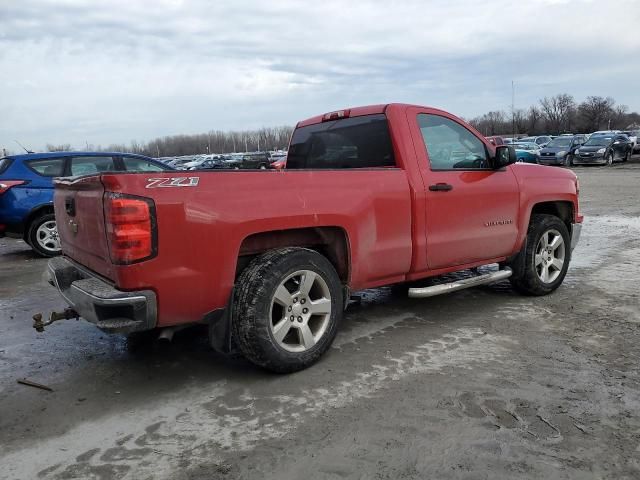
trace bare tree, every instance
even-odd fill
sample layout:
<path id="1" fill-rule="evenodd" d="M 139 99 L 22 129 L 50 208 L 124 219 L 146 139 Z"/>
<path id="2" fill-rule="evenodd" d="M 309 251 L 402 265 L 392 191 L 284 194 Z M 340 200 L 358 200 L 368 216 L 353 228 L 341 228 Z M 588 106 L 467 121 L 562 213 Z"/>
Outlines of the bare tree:
<path id="1" fill-rule="evenodd" d="M 575 102 L 573 97 L 568 94 L 559 94 L 552 97 L 546 97 L 540 100 L 540 104 L 543 116 L 547 122 L 547 126 L 551 131 L 551 133 L 561 133 L 563 129 L 569 128 L 572 113 L 575 109 Z"/>
<path id="2" fill-rule="evenodd" d="M 578 112 L 581 128 L 586 131 L 595 131 L 606 127 L 609 120 L 613 115 L 615 102 L 613 98 L 609 97 L 593 96 L 589 96 L 578 106 Z"/>
<path id="3" fill-rule="evenodd" d="M 513 114 L 513 124 L 515 128 L 515 132 L 513 133 L 519 134 L 526 133 L 528 129 L 528 125 L 529 121 L 527 114 L 524 109 L 516 109 Z"/>
<path id="4" fill-rule="evenodd" d="M 614 108 L 613 117 L 612 128 L 621 129 L 626 128 L 628 117 L 628 113 L 629 109 L 628 106 L 620 104 L 622 105 L 618 105 Z"/>
<path id="5" fill-rule="evenodd" d="M 533 134 L 537 133 L 537 128 L 541 120 L 542 116 L 540 109 L 533 104 L 528 111 L 528 132 L 533 135 Z"/>
<path id="6" fill-rule="evenodd" d="M 47 144 L 45 149 L 49 152 L 70 151 L 71 149 L 71 145 L 69 144 L 58 144 L 60 145 Z"/>

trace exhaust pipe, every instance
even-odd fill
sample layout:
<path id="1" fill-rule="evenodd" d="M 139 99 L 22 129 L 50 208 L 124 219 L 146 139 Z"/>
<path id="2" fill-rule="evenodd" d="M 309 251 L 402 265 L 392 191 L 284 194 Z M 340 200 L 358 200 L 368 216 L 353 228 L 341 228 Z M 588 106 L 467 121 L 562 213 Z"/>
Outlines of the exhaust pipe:
<path id="1" fill-rule="evenodd" d="M 161 330 L 158 336 L 157 341 L 164 343 L 171 343 L 174 335 L 177 332 L 187 327 L 185 326 L 176 326 L 174 327 L 166 327 Z"/>

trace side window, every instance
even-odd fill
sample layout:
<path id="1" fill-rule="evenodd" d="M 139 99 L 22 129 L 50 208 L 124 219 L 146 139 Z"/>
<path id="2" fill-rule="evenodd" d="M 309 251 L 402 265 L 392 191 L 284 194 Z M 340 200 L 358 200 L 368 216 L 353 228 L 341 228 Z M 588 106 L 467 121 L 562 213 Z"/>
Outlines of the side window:
<path id="1" fill-rule="evenodd" d="M 390 167 L 395 166 L 393 151 L 387 120 L 385 114 L 374 114 L 323 122 L 298 128 L 294 132 L 288 154 L 286 169 L 344 169 Z"/>
<path id="2" fill-rule="evenodd" d="M 115 170 L 114 162 L 112 157 L 90 156 L 85 157 L 73 157 L 71 160 L 71 174 L 72 176 L 96 174 L 113 171 Z"/>
<path id="3" fill-rule="evenodd" d="M 124 165 L 126 171 L 147 172 L 157 172 L 164 171 L 164 169 L 156 164 L 143 159 L 130 157 L 122 157 Z"/>
<path id="4" fill-rule="evenodd" d="M 64 166 L 65 158 L 52 158 L 54 159 L 33 160 L 27 162 L 27 165 L 38 174 L 42 176 L 49 177 L 58 177 L 63 175 L 64 170 Z"/>
<path id="5" fill-rule="evenodd" d="M 432 170 L 467 169 L 475 169 L 490 168 L 484 143 L 462 125 L 443 116 L 428 114 L 418 114 L 418 122 L 426 147 Z"/>

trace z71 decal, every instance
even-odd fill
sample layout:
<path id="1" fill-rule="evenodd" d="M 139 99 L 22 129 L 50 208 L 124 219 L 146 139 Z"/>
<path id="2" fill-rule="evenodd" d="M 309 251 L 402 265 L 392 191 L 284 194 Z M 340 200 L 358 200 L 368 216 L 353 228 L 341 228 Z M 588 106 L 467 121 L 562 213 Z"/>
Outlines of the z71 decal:
<path id="1" fill-rule="evenodd" d="M 175 187 L 193 187 L 198 185 L 199 181 L 199 177 L 174 177 L 170 178 L 151 178 L 147 179 L 148 183 L 145 188 L 152 188 Z"/>

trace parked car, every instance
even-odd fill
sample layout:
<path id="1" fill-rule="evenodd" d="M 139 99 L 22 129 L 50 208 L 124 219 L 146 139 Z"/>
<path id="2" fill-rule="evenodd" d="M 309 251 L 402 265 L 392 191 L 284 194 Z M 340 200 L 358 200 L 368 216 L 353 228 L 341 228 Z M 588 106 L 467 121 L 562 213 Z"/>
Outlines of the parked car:
<path id="1" fill-rule="evenodd" d="M 602 131 L 597 131 L 590 134 L 590 136 L 611 136 L 623 133 L 619 130 L 604 130 Z"/>
<path id="2" fill-rule="evenodd" d="M 487 139 L 491 144 L 495 146 L 503 145 L 506 143 L 505 142 L 502 137 L 498 136 L 490 136 L 485 138 L 487 138 Z"/>
<path id="3" fill-rule="evenodd" d="M 286 166 L 287 152 L 275 152 L 271 154 L 270 159 L 270 168 L 278 170 L 282 169 Z"/>
<path id="4" fill-rule="evenodd" d="M 539 151 L 539 163 L 546 165 L 560 165 L 569 166 L 573 165 L 573 160 L 576 149 L 585 143 L 587 139 L 585 135 L 562 135 L 555 138 Z"/>
<path id="5" fill-rule="evenodd" d="M 542 135 L 540 136 L 535 136 L 525 137 L 518 140 L 516 141 L 521 142 L 532 142 L 537 144 L 541 148 L 547 145 L 552 139 L 552 137 L 548 135 Z"/>
<path id="6" fill-rule="evenodd" d="M 638 137 L 640 137 L 640 130 L 630 130 L 628 131 L 623 131 L 622 133 L 628 136 L 630 140 L 632 143 L 632 153 L 636 151 L 636 150 L 640 150 L 640 146 L 638 142 Z"/>
<path id="7" fill-rule="evenodd" d="M 241 168 L 246 169 L 268 169 L 270 164 L 270 158 L 269 153 L 265 152 L 252 152 L 248 153 L 244 153 L 241 158 Z"/>
<path id="8" fill-rule="evenodd" d="M 573 162 L 575 164 L 591 164 L 610 165 L 617 161 L 627 162 L 630 158 L 632 153 L 632 145 L 629 139 L 626 135 L 622 134 L 607 135 L 594 133 L 584 144 L 575 151 Z"/>
<path id="9" fill-rule="evenodd" d="M 519 162 L 538 164 L 538 156 L 540 148 L 536 143 L 532 142 L 519 142 L 521 141 L 511 144 L 515 149 L 517 160 Z"/>
<path id="10" fill-rule="evenodd" d="M 52 256 L 61 253 L 53 206 L 53 178 L 58 177 L 97 174 L 112 171 L 130 171 L 161 172 L 173 169 L 166 165 L 145 156 L 121 153 L 85 152 L 52 152 L 6 156 L 0 160 L 0 237 L 6 235 L 21 238 L 31 246 L 34 251 L 43 256 Z"/>
<path id="11" fill-rule="evenodd" d="M 56 179 L 55 210 L 60 216 L 63 256 L 48 261 L 49 278 L 73 309 L 66 316 L 80 315 L 108 333 L 170 328 L 204 322 L 208 324 L 212 347 L 227 353 L 236 349 L 256 365 L 278 372 L 292 372 L 312 365 L 330 348 L 351 292 L 496 264 L 499 269 L 437 285 L 409 288 L 409 297 L 421 298 L 509 278 L 516 289 L 530 295 L 546 295 L 561 286 L 584 220 L 579 209 L 577 176 L 570 170 L 517 163 L 513 147 L 492 145 L 479 132 L 459 118 L 439 109 L 391 103 L 322 114 L 298 123 L 292 136 L 285 170 L 273 175 L 248 170 L 162 173 L 152 176 L 108 172 L 84 179 Z M 86 203 L 85 197 L 101 200 Z"/>

